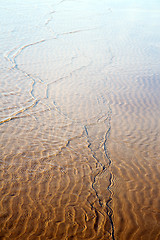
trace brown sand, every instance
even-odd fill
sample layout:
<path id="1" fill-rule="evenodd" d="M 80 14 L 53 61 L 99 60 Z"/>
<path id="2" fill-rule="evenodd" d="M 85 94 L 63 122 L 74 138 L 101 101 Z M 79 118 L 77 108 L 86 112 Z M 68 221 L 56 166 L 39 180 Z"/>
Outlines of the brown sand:
<path id="1" fill-rule="evenodd" d="M 140 239 L 147 240 L 160 239 L 159 227 L 160 223 L 160 186 L 159 151 L 160 139 L 160 102 L 159 89 L 160 85 L 159 58 L 159 24 L 158 3 L 154 2 L 152 6 L 142 4 L 128 5 L 121 0 L 119 4 L 114 1 L 69 1 L 53 2 L 48 0 L 23 3 L 3 3 L 1 7 L 1 24 L 6 27 L 1 29 L 0 67 L 1 73 L 0 147 L 1 181 L 0 204 L 0 239 L 29 239 L 55 239 L 59 240 L 72 239 L 115 239 L 119 240 Z"/>
<path id="2" fill-rule="evenodd" d="M 159 239 L 160 237 L 159 225 L 160 221 L 160 204 L 159 200 L 160 178 L 160 170 L 158 161 L 160 154 L 159 143 L 160 145 L 160 135 L 159 137 L 160 127 L 159 96 L 157 93 L 156 89 L 152 90 L 156 85 L 159 89 L 159 84 L 157 76 L 148 76 L 144 78 L 145 80 L 145 85 L 141 84 L 140 86 L 139 82 L 143 83 L 143 79 L 139 79 L 138 83 L 131 87 L 130 91 L 126 91 L 127 87 L 122 79 L 123 84 L 119 87 L 123 86 L 122 94 L 119 94 L 116 100 L 120 104 L 116 104 L 114 97 L 113 102 L 111 106 L 112 110 L 112 122 L 111 127 L 112 129 L 108 148 L 113 161 L 112 170 L 114 177 L 114 185 L 113 190 L 114 194 L 112 203 L 114 215 L 115 239 Z"/>

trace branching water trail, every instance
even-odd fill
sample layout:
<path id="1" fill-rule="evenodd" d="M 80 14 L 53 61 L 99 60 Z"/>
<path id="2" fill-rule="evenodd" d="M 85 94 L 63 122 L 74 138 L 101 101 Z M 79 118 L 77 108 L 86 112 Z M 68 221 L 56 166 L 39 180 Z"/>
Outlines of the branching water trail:
<path id="1" fill-rule="evenodd" d="M 112 239 L 115 239 L 114 235 L 113 214 L 112 209 L 110 205 L 112 200 L 112 192 L 111 187 L 113 184 L 113 175 L 110 169 L 111 161 L 107 148 L 107 143 L 109 138 L 111 127 L 111 117 L 112 111 L 109 105 L 109 110 L 107 116 L 103 115 L 98 118 L 92 125 L 96 125 L 98 128 L 98 124 L 107 120 L 108 120 L 108 129 L 104 136 L 103 149 L 105 154 L 106 160 L 107 158 L 106 164 L 103 164 L 97 155 L 92 142 L 90 139 L 88 128 L 90 125 L 85 124 L 79 120 L 82 128 L 83 132 L 81 136 L 77 136 L 74 138 L 70 138 L 62 148 L 61 146 L 60 152 L 65 148 L 70 147 L 70 142 L 76 138 L 81 138 L 85 134 L 87 138 L 88 147 L 91 153 L 91 155 L 94 159 L 96 163 L 96 172 L 93 178 L 92 183 L 92 188 L 94 191 L 97 199 L 101 208 L 103 207 L 107 208 L 106 214 L 109 218 L 111 226 L 112 232 Z M 17 62 L 17 59 L 23 51 L 33 46 L 55 39 L 64 35 L 70 35 L 92 30 L 97 29 L 95 28 L 82 29 L 76 30 L 60 33 L 54 33 L 54 37 L 46 39 L 42 39 L 33 43 L 30 43 L 20 47 L 14 49 L 9 52 L 6 58 L 12 65 L 11 70 L 16 70 L 24 74 L 28 78 L 32 81 L 30 89 L 30 94 L 34 102 L 27 107 L 19 110 L 9 117 L 1 121 L 0 124 L 2 124 L 18 117 L 18 115 L 27 110 L 37 105 L 41 100 L 40 96 L 36 96 L 35 91 L 36 83 L 39 82 L 42 84 L 45 84 L 45 88 L 44 88 L 46 99 L 50 100 L 49 89 L 50 85 L 58 82 L 70 77 L 73 73 L 89 66 L 89 63 L 87 66 L 83 66 L 74 70 L 67 76 L 58 78 L 51 83 L 47 83 L 43 80 L 37 77 L 35 77 L 25 71 L 21 69 Z M 109 199 L 106 203 L 106 206 L 104 206 L 103 200 L 100 196 L 98 191 L 96 188 L 96 184 L 100 176 L 106 172 L 106 171 L 110 171 L 109 184 L 106 190 L 110 193 Z M 71 121 L 72 123 L 77 121 L 76 119 L 72 119 L 65 113 L 61 110 L 61 106 L 59 106 L 53 98 L 52 102 L 56 111 L 65 118 Z M 104 214 L 99 210 L 95 208 L 94 203 L 90 203 L 91 209 L 94 210 L 96 217 L 94 227 L 95 231 L 97 232 L 99 220 L 99 214 Z M 49 24 L 53 18 L 53 14 L 55 11 L 50 12 L 50 18 L 44 23 L 47 28 Z M 48 110 L 50 110 L 50 106 L 46 105 L 42 100 L 42 103 L 48 107 Z M 63 2 L 62 0 L 59 4 Z M 110 62 L 112 62 L 112 57 Z"/>
<path id="2" fill-rule="evenodd" d="M 87 67 L 90 63 L 86 66 L 83 66 L 78 68 L 74 70 L 67 76 L 59 78 L 50 83 L 47 83 L 42 79 L 38 77 L 34 77 L 30 74 L 20 68 L 17 62 L 17 59 L 23 51 L 30 47 L 43 43 L 49 41 L 56 39 L 61 36 L 68 34 L 73 34 L 78 33 L 84 31 L 93 30 L 91 29 L 84 29 L 80 30 L 56 34 L 54 33 L 56 36 L 46 39 L 42 39 L 38 41 L 24 45 L 24 46 L 15 47 L 11 50 L 5 55 L 4 56 L 12 65 L 10 69 L 11 70 L 16 70 L 22 73 L 28 78 L 32 80 L 32 82 L 30 90 L 30 94 L 34 100 L 39 102 L 40 100 L 40 96 L 37 100 L 37 98 L 34 94 L 35 86 L 37 82 L 37 81 L 41 83 L 46 85 L 45 89 L 46 93 L 46 99 L 50 98 L 49 97 L 49 89 L 50 85 L 56 83 L 65 79 L 70 76 L 77 71 L 82 70 L 82 69 Z M 6 119 L 8 120 L 4 119 L 0 122 L 6 122 L 12 120 L 13 118 L 14 117 L 10 116 Z M 31 107 L 29 106 L 27 109 L 28 109 Z M 63 115 L 65 115 L 64 113 Z M 54 11 L 53 12 L 54 14 Z M 33 105 L 34 107 L 34 104 Z"/>
<path id="3" fill-rule="evenodd" d="M 35 97 L 34 94 L 34 88 L 37 81 L 38 81 L 43 84 L 45 82 L 39 78 L 37 78 L 37 79 L 33 77 L 28 73 L 20 68 L 16 60 L 17 58 L 25 49 L 38 44 L 45 42 L 45 39 L 42 39 L 42 40 L 31 43 L 18 48 L 13 48 L 5 57 L 12 65 L 11 69 L 10 69 L 11 71 L 15 70 L 22 73 L 23 75 L 32 80 L 30 91 L 29 91 L 31 96 L 34 101 L 33 103 L 26 107 L 23 107 L 16 112 L 11 115 L 10 116 L 6 118 L 1 120 L 0 124 L 2 124 L 14 119 L 18 117 L 16 116 L 19 115 L 25 111 L 26 111 L 31 108 L 35 107 L 40 101 L 40 98 Z"/>
<path id="4" fill-rule="evenodd" d="M 34 103 L 33 103 L 30 105 L 26 107 L 20 109 L 16 112 L 12 114 L 12 115 L 7 118 L 4 119 L 0 121 L 0 125 L 2 125 L 2 124 L 10 121 L 14 119 L 19 118 L 19 116 L 17 116 L 31 108 L 35 107 L 39 102 L 39 100 L 35 100 Z"/>
<path id="5" fill-rule="evenodd" d="M 113 215 L 113 211 L 110 205 L 111 201 L 112 203 L 112 198 L 113 194 L 111 188 L 113 185 L 113 175 L 111 171 L 111 170 L 110 168 L 110 173 L 109 184 L 107 188 L 107 189 L 110 193 L 110 197 L 107 203 L 106 202 L 107 210 L 107 214 L 109 217 L 112 229 L 112 239 L 115 240 L 114 232 Z M 112 110 L 109 104 L 109 114 L 110 112 L 109 116 L 108 121 L 109 119 L 109 127 L 105 135 L 104 145 L 104 149 L 106 157 L 108 160 L 109 165 L 108 168 L 110 167 L 112 162 L 111 163 L 111 159 L 107 150 L 107 140 L 109 139 L 111 128 L 111 120 Z"/>
<path id="6" fill-rule="evenodd" d="M 88 130 L 86 124 L 84 127 L 87 138 L 88 146 L 89 150 L 90 149 L 92 156 L 96 161 L 97 162 L 96 167 L 97 169 L 97 165 L 99 165 L 101 169 L 98 172 L 93 178 L 92 187 L 95 192 L 97 198 L 100 206 L 103 207 L 103 202 L 99 195 L 97 189 L 96 191 L 95 185 L 98 179 L 98 177 L 106 171 L 110 171 L 109 184 L 107 188 L 110 194 L 110 196 L 107 202 L 106 203 L 107 210 L 107 214 L 109 218 L 111 226 L 112 232 L 112 239 L 115 240 L 114 233 L 113 215 L 113 211 L 110 205 L 112 200 L 112 196 L 113 194 L 111 188 L 111 187 L 113 184 L 113 175 L 110 169 L 111 161 L 111 159 L 107 150 L 107 142 L 109 138 L 111 129 L 111 117 L 112 111 L 110 107 L 109 105 L 109 107 L 108 116 L 106 117 L 104 121 L 107 119 L 108 119 L 108 129 L 104 137 L 103 147 L 106 158 L 108 160 L 108 164 L 102 164 L 100 160 L 96 157 L 96 154 L 94 150 L 93 149 L 91 141 L 89 139 L 89 135 Z M 96 217 L 96 221 L 95 226 L 98 220 L 98 213 L 95 207 L 90 203 L 92 209 L 94 209 Z M 101 119 L 100 117 L 99 119 Z"/>

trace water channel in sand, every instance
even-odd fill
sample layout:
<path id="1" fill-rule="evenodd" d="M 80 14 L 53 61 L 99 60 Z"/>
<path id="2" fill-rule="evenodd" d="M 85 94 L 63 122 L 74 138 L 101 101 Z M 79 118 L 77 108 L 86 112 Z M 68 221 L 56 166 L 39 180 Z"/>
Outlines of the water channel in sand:
<path id="1" fill-rule="evenodd" d="M 151 2 L 139 1 L 115 0 L 59 1 L 55 0 L 22 2 L 18 0 L 1 2 L 0 11 L 1 32 L 0 57 L 0 72 L 1 76 L 0 85 L 0 164 L 1 168 L 0 217 L 0 239 L 88 239 L 147 240 L 160 239 L 160 184 L 159 151 L 160 139 L 160 72 L 159 68 L 160 62 L 160 3 L 156 0 Z"/>

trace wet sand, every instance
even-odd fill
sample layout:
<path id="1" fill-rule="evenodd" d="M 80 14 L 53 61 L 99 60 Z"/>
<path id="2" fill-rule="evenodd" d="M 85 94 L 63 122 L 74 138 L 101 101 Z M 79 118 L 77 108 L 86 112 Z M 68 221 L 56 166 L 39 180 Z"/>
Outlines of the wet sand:
<path id="1" fill-rule="evenodd" d="M 0 7 L 1 17 L 0 73 L 1 77 L 0 86 L 0 157 L 1 180 L 0 203 L 0 239 L 95 239 L 108 239 L 117 240 L 140 239 L 147 240 L 160 239 L 160 184 L 159 151 L 160 139 L 160 80 L 159 61 L 160 47 L 159 42 L 160 4 L 156 0 L 151 3 L 140 2 L 112 1 L 66 1 L 52 1 L 48 0 L 23 3 L 19 1 L 15 3 L 5 2 Z"/>

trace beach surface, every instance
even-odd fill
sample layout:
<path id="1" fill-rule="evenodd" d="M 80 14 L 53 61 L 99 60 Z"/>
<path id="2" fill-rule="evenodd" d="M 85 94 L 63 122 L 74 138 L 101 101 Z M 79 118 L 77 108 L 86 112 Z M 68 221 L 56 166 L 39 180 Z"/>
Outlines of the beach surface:
<path id="1" fill-rule="evenodd" d="M 13 239 L 20 240 L 44 240 L 48 239 L 63 240 L 99 239 L 103 240 L 160 240 L 160 93 L 160 4 L 158 0 L 150 2 L 143 1 L 109 0 L 64 0 L 28 1 L 24 2 L 18 1 L 1 1 L 0 12 L 0 37 L 1 41 L 0 48 L 0 189 L 0 239 L 7 240 Z"/>

